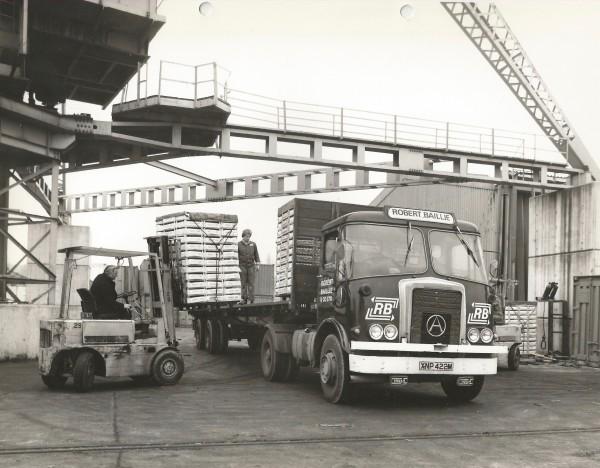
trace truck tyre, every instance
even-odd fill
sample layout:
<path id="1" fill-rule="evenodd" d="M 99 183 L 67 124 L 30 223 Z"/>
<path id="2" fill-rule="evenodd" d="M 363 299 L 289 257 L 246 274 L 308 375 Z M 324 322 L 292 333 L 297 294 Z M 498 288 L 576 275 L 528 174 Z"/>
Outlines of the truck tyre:
<path id="1" fill-rule="evenodd" d="M 152 365 L 152 379 L 159 385 L 174 385 L 179 381 L 184 371 L 184 363 L 180 354 L 176 350 L 168 349 L 160 352 L 155 358 Z"/>
<path id="2" fill-rule="evenodd" d="M 210 354 L 217 354 L 219 351 L 219 334 L 217 326 L 217 321 L 210 319 L 206 320 L 206 348 Z"/>
<path id="3" fill-rule="evenodd" d="M 441 385 L 449 400 L 458 403 L 462 403 L 470 401 L 477 397 L 483 386 L 484 380 L 484 376 L 475 376 L 474 381 L 472 386 L 457 386 L 457 377 L 452 377 L 442 380 Z"/>
<path id="4" fill-rule="evenodd" d="M 509 351 L 508 356 L 508 369 L 514 371 L 515 371 L 519 368 L 520 364 L 520 350 L 519 345 L 513 345 Z"/>
<path id="5" fill-rule="evenodd" d="M 194 322 L 194 332 L 196 344 L 196 348 L 199 350 L 203 350 L 206 349 L 206 331 L 205 333 L 206 325 L 206 320 L 196 319 Z"/>
<path id="6" fill-rule="evenodd" d="M 340 341 L 336 335 L 330 334 L 325 339 L 321 348 L 319 370 L 322 390 L 324 398 L 328 401 L 335 404 L 348 401 L 350 394 L 351 386 L 349 372 L 348 356 L 343 350 Z"/>
<path id="7" fill-rule="evenodd" d="M 278 352 L 275 350 L 273 333 L 271 330 L 267 330 L 263 337 L 260 353 L 261 365 L 264 378 L 269 381 L 282 381 L 287 371 L 288 361 L 289 359 L 287 354 Z"/>
<path id="8" fill-rule="evenodd" d="M 226 353 L 228 349 L 229 334 L 229 330 L 224 321 L 220 320 L 216 322 L 218 333 L 219 341 L 218 345 L 220 353 Z"/>
<path id="9" fill-rule="evenodd" d="M 79 392 L 88 392 L 92 387 L 94 382 L 95 372 L 95 363 L 94 354 L 89 351 L 83 351 L 77 356 L 73 370 L 73 376 L 75 389 Z"/>

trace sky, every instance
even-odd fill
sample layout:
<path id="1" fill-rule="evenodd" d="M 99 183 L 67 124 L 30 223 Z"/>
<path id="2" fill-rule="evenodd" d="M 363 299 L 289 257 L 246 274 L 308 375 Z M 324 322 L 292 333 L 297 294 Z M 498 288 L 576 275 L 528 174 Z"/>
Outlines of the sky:
<path id="1" fill-rule="evenodd" d="M 213 14 L 205 17 L 198 12 L 200 1 L 164 0 L 158 12 L 168 20 L 150 44 L 150 75 L 156 74 L 159 60 L 168 60 L 192 65 L 215 61 L 232 72 L 228 82 L 230 87 L 274 98 L 390 113 L 540 134 L 539 129 L 494 71 L 438 2 L 431 0 L 412 0 L 415 16 L 408 21 L 398 13 L 406 1 L 388 0 L 212 0 Z M 600 0 L 500 0 L 497 5 L 578 134 L 593 155 L 600 155 L 600 140 L 596 139 L 598 122 L 596 112 L 600 104 Z M 253 229 L 263 261 L 274 261 L 277 208 L 287 202 L 291 197 L 80 214 L 73 215 L 72 225 L 90 225 L 92 246 L 145 250 L 144 236 L 154 235 L 154 221 L 157 216 L 176 211 L 220 212 L 238 215 L 240 227 Z M 135 165 L 67 175 L 68 194 L 184 181 L 181 177 L 144 165 Z M 291 167 L 265 162 L 210 158 L 203 157 L 169 160 L 173 164 L 211 178 L 219 178 L 281 171 Z M 315 196 L 324 199 L 368 204 L 380 191 L 371 190 Z M 68 102 L 67 113 L 88 112 L 97 120 L 110 120 L 110 110 Z M 10 199 L 12 207 L 39 211 L 21 191 Z"/>

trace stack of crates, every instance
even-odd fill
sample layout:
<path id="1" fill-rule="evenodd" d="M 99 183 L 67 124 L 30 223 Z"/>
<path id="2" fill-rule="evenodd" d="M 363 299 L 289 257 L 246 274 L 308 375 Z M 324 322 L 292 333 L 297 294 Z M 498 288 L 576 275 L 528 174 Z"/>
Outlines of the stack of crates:
<path id="1" fill-rule="evenodd" d="M 293 268 L 294 242 L 294 210 L 293 206 L 286 210 L 279 211 L 277 229 L 276 254 L 276 270 L 275 293 L 278 296 L 286 296 L 291 295 Z"/>
<path id="2" fill-rule="evenodd" d="M 180 297 L 175 302 L 181 305 L 208 302 L 220 302 L 239 301 L 241 296 L 237 247 L 237 216 L 221 214 L 180 212 L 155 218 L 157 235 L 166 235 L 169 239 L 170 256 L 177 286 L 176 290 Z"/>
<path id="3" fill-rule="evenodd" d="M 321 228 L 330 221 L 342 215 L 357 211 L 380 211 L 380 207 L 357 205 L 318 200 L 295 198 L 279 208 L 278 213 L 278 218 L 275 295 L 290 301 L 293 305 L 296 311 L 302 312 L 311 310 L 315 302 L 318 285 L 319 266 L 321 259 Z"/>

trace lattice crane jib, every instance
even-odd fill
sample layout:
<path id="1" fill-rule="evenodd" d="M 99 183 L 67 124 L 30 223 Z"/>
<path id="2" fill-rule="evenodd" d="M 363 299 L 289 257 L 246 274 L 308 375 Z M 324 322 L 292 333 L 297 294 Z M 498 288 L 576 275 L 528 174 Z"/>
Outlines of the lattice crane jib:
<path id="1" fill-rule="evenodd" d="M 572 167 L 588 171 L 594 180 L 600 180 L 600 166 L 588 151 L 561 109 L 514 34 L 494 3 L 488 2 L 442 2 L 443 6 L 502 79 L 543 131 Z"/>

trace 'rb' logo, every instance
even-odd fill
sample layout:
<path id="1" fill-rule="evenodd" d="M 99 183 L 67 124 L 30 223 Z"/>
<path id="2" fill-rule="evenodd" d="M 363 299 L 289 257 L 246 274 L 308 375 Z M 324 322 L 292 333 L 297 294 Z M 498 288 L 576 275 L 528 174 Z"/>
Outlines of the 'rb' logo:
<path id="1" fill-rule="evenodd" d="M 472 303 L 473 311 L 469 313 L 467 321 L 469 324 L 484 325 L 488 325 L 491 312 L 491 308 L 490 304 L 484 303 Z"/>
<path id="2" fill-rule="evenodd" d="M 393 310 L 398 307 L 399 299 L 397 298 L 375 297 L 371 299 L 373 305 L 367 309 L 367 312 L 365 318 L 367 320 L 383 320 L 392 321 L 394 318 L 393 314 Z"/>

